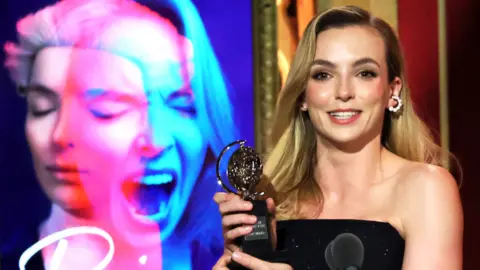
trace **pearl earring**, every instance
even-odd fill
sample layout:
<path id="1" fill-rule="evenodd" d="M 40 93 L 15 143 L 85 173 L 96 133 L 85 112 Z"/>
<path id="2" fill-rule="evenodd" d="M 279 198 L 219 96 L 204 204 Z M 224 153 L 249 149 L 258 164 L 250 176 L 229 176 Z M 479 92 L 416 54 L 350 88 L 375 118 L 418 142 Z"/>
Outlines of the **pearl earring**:
<path id="1" fill-rule="evenodd" d="M 393 100 L 397 101 L 397 102 L 396 106 L 391 106 L 389 107 L 389 111 L 394 112 L 395 112 L 399 111 L 402 106 L 402 101 L 399 96 L 395 95 L 393 95 L 392 98 Z"/>

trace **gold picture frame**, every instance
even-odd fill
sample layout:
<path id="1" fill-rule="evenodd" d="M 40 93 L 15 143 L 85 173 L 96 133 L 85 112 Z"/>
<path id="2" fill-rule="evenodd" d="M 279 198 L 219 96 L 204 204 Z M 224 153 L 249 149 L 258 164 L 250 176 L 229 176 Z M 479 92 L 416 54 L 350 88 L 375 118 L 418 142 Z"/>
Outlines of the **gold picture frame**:
<path id="1" fill-rule="evenodd" d="M 271 137 L 271 124 L 275 108 L 275 104 L 280 85 L 280 81 L 277 63 L 277 32 L 276 22 L 277 8 L 275 0 L 252 0 L 253 31 L 254 85 L 255 145 L 258 152 L 262 154 L 268 153 L 272 146 Z"/>

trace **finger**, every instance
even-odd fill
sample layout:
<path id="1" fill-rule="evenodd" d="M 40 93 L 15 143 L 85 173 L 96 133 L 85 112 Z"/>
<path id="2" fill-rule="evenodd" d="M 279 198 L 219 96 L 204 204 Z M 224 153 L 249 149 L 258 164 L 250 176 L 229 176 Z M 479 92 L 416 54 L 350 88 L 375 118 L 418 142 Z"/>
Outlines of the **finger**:
<path id="1" fill-rule="evenodd" d="M 228 227 L 236 225 L 246 224 L 247 225 L 251 225 L 255 224 L 257 220 L 256 216 L 252 215 L 244 214 L 232 214 L 230 215 L 225 215 L 222 219 L 222 224 L 224 227 Z"/>
<path id="2" fill-rule="evenodd" d="M 252 226 L 241 226 L 228 231 L 224 234 L 224 238 L 229 240 L 233 240 L 241 236 L 247 235 L 248 234 L 252 232 Z"/>
<path id="3" fill-rule="evenodd" d="M 228 270 L 227 266 L 231 261 L 231 256 L 229 255 L 223 255 L 217 262 L 212 269 L 213 270 Z"/>
<path id="4" fill-rule="evenodd" d="M 240 251 L 235 251 L 237 252 L 232 253 L 232 260 L 243 266 L 244 266 L 250 269 L 257 270 L 267 270 L 268 268 L 268 263 L 252 256 L 247 254 Z"/>
<path id="5" fill-rule="evenodd" d="M 266 201 L 268 210 L 270 214 L 274 216 L 276 211 L 276 207 L 274 202 L 272 198 L 268 198 Z"/>
<path id="6" fill-rule="evenodd" d="M 249 211 L 251 210 L 253 206 L 251 202 L 245 201 L 238 197 L 230 200 L 229 201 L 225 201 L 219 204 L 219 209 L 221 214 L 224 215 L 228 213 L 235 212 Z"/>
<path id="7" fill-rule="evenodd" d="M 234 244 L 230 243 L 231 244 L 226 244 L 225 247 L 229 252 L 230 250 L 230 254 L 236 251 L 240 250 L 240 247 Z"/>
<path id="8" fill-rule="evenodd" d="M 213 200 L 218 204 L 222 202 L 230 200 L 236 197 L 238 197 L 239 196 L 231 193 L 222 192 L 218 192 L 214 194 Z"/>

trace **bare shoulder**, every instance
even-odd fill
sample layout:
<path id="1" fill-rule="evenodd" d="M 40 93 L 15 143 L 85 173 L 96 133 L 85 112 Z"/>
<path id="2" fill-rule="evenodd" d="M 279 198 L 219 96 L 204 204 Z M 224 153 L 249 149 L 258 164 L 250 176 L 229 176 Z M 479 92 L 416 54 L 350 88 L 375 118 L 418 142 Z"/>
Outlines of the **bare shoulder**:
<path id="1" fill-rule="evenodd" d="M 407 193 L 414 200 L 422 199 L 412 195 L 421 195 L 422 192 L 430 191 L 442 192 L 436 195 L 448 195 L 455 196 L 459 194 L 459 187 L 457 182 L 449 171 L 444 168 L 435 165 L 413 162 L 409 162 L 402 171 L 401 178 L 398 182 L 398 188 L 402 191 Z"/>
<path id="2" fill-rule="evenodd" d="M 398 212 L 402 225 L 402 229 L 406 242 L 405 269 L 451 269 L 461 269 L 463 230 L 463 214 L 458 184 L 452 175 L 446 169 L 433 165 L 409 162 L 402 173 L 402 177 L 398 179 L 396 190 L 398 202 Z M 428 256 L 430 264 L 423 262 Z M 449 258 L 448 262 L 445 258 Z"/>
<path id="3" fill-rule="evenodd" d="M 399 176 L 396 187 L 396 192 L 402 212 L 400 214 L 403 220 L 407 221 L 413 218 L 422 211 L 429 211 L 431 214 L 432 208 L 442 210 L 443 214 L 446 210 L 456 211 L 450 214 L 461 214 L 461 205 L 459 187 L 457 182 L 447 169 L 437 166 L 428 164 L 413 162 L 408 162 Z"/>
<path id="4" fill-rule="evenodd" d="M 438 166 L 427 164 L 413 162 L 409 162 L 405 167 L 397 183 L 397 192 L 400 193 L 402 199 L 402 203 L 405 207 L 412 206 L 418 207 L 423 205 L 424 206 L 431 204 L 439 204 L 439 206 L 444 206 L 452 203 L 456 204 L 460 203 L 459 185 L 450 172 L 444 168 Z"/>

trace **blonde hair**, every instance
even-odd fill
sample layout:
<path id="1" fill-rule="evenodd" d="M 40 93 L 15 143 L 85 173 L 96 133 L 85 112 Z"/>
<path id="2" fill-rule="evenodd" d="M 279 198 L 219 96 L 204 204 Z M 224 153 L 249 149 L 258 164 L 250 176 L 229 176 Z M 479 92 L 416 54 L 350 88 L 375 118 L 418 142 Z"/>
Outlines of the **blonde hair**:
<path id="1" fill-rule="evenodd" d="M 308 25 L 300 41 L 284 87 L 279 95 L 272 133 L 276 144 L 269 155 L 264 168 L 265 177 L 269 180 L 275 190 L 275 197 L 277 205 L 277 215 L 281 219 L 302 217 L 299 207 L 300 203 L 315 200 L 321 204 L 322 200 L 321 190 L 313 178 L 313 170 L 316 160 L 316 144 L 315 133 L 312 123 L 305 114 L 300 111 L 300 104 L 308 78 L 310 63 L 314 60 L 317 36 L 323 31 L 333 28 L 341 28 L 351 26 L 364 26 L 371 27 L 377 30 L 385 42 L 389 82 L 398 76 L 403 82 L 403 86 L 400 96 L 404 104 L 401 111 L 393 114 L 386 110 L 384 124 L 381 136 L 381 142 L 384 147 L 395 154 L 410 161 L 421 162 L 446 167 L 447 161 L 441 154 L 441 148 L 436 144 L 427 127 L 415 113 L 405 77 L 403 56 L 398 39 L 394 31 L 384 20 L 374 17 L 368 12 L 360 8 L 352 6 L 345 6 L 330 9 L 315 17 Z"/>

